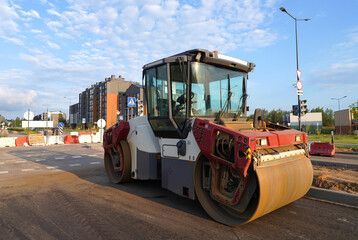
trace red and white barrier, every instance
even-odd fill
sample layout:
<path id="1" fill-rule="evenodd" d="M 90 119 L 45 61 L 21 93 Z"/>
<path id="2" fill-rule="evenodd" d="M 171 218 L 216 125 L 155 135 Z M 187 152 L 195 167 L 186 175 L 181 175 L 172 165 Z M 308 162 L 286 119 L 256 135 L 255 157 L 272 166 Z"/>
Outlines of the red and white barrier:
<path id="1" fill-rule="evenodd" d="M 326 142 L 312 142 L 310 146 L 310 154 L 313 155 L 334 156 L 335 156 L 335 148 L 334 144 Z"/>
<path id="2" fill-rule="evenodd" d="M 79 143 L 78 136 L 71 135 L 67 135 L 66 137 L 65 135 L 64 142 L 66 144 L 74 144 Z"/>
<path id="3" fill-rule="evenodd" d="M 15 140 L 15 145 L 18 146 L 24 146 L 25 143 L 28 143 L 28 137 L 17 137 Z"/>

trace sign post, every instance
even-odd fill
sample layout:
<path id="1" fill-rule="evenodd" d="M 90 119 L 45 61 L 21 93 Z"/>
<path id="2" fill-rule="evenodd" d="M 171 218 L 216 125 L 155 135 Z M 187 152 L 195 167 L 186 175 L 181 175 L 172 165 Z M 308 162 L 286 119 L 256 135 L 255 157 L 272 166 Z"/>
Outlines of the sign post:
<path id="1" fill-rule="evenodd" d="M 60 133 L 62 136 L 64 124 L 62 121 L 60 124 L 59 122 L 59 127 Z"/>
<path id="2" fill-rule="evenodd" d="M 24 117 L 27 121 L 28 119 L 28 132 L 27 136 L 28 134 L 28 140 L 29 138 L 29 134 L 30 120 L 32 120 L 34 117 L 34 115 L 30 110 L 29 108 L 28 111 L 24 113 Z"/>
<path id="3" fill-rule="evenodd" d="M 131 108 L 136 107 L 136 98 L 134 97 L 128 97 L 127 101 L 128 100 L 127 105 L 129 108 L 129 112 L 131 113 L 127 114 L 132 116 L 130 117 L 133 118 L 133 109 Z M 129 116 L 128 117 L 129 120 Z"/>
<path id="4" fill-rule="evenodd" d="M 103 143 L 103 130 L 105 129 L 103 129 L 106 125 L 106 121 L 104 119 L 100 119 L 97 121 L 97 125 L 100 129 L 99 130 L 100 138 L 100 142 Z"/>

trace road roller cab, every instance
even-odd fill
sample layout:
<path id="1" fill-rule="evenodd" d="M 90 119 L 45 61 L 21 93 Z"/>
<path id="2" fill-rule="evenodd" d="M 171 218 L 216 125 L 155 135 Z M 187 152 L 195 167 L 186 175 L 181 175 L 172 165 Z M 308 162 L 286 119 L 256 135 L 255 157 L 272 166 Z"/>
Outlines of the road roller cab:
<path id="1" fill-rule="evenodd" d="M 259 109 L 255 110 L 254 121 L 246 121 L 246 107 L 248 73 L 253 71 L 254 64 L 238 59 L 201 49 L 194 49 L 147 64 L 143 68 L 143 75 L 145 82 L 148 115 L 134 118 L 127 122 L 121 121 L 106 131 L 104 135 L 105 163 L 106 173 L 111 181 L 117 183 L 128 181 L 132 179 L 161 179 L 162 187 L 188 198 L 198 199 L 205 210 L 213 219 L 224 224 L 234 226 L 248 222 L 289 203 L 303 196 L 312 184 L 312 167 L 309 159 L 306 134 L 289 128 L 271 123 L 262 119 Z"/>

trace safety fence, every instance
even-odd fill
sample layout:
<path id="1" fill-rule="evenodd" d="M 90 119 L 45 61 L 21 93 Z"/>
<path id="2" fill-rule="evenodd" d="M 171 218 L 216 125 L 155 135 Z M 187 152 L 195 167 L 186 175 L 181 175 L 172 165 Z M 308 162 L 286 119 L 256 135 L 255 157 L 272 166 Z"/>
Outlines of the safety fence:
<path id="1" fill-rule="evenodd" d="M 46 136 L 42 134 L 30 134 L 28 139 L 28 136 L 18 137 L 0 137 L 0 148 L 3 147 L 30 146 L 48 145 L 65 144 L 70 144 L 93 143 L 101 143 L 101 136 L 99 132 L 94 133 L 90 132 L 71 132 L 70 135 L 60 136 L 62 135 L 50 136 Z"/>

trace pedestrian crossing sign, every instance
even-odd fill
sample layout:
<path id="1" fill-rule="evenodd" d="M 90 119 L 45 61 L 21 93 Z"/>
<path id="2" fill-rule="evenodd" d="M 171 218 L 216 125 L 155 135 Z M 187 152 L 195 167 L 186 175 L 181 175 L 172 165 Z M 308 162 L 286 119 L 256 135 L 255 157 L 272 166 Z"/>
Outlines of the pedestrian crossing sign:
<path id="1" fill-rule="evenodd" d="M 136 98 L 134 97 L 128 97 L 128 105 L 127 103 L 128 107 L 136 107 Z"/>

